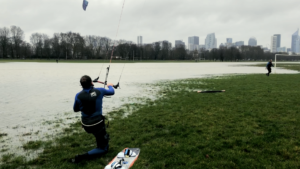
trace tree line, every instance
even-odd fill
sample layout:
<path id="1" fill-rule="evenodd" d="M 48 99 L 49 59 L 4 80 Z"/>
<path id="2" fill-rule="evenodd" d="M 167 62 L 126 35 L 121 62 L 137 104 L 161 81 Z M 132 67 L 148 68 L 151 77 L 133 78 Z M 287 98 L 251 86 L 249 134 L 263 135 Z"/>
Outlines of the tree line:
<path id="1" fill-rule="evenodd" d="M 213 49 L 209 51 L 204 49 L 200 49 L 200 51 L 195 51 L 193 52 L 197 54 L 198 52 L 199 59 L 207 60 L 222 61 L 266 61 L 272 59 L 274 60 L 275 54 L 280 54 L 277 58 L 278 61 L 289 61 L 300 60 L 300 57 L 295 56 L 291 56 L 287 57 L 288 53 L 284 52 L 279 52 L 275 53 L 265 52 L 264 51 L 260 46 L 241 46 L 239 47 L 221 47 L 218 49 Z"/>
<path id="2" fill-rule="evenodd" d="M 185 46 L 177 45 L 174 49 L 168 41 L 153 42 L 152 44 L 138 45 L 130 41 L 121 40 L 117 41 L 109 38 L 92 35 L 83 36 L 78 33 L 71 32 L 61 33 L 54 33 L 52 37 L 42 33 L 32 33 L 30 37 L 30 43 L 24 40 L 25 33 L 19 26 L 12 26 L 9 28 L 5 27 L 0 29 L 0 58 L 6 59 L 10 58 L 11 59 L 110 59 L 112 52 L 113 54 L 113 59 L 134 60 L 199 60 L 201 59 L 219 61 L 231 61 L 252 60 L 250 61 L 266 60 L 274 58 L 275 53 L 265 53 L 261 47 L 243 46 L 239 48 L 233 47 L 222 47 L 218 49 L 205 50 L 203 49 L 192 51 L 185 50 Z M 283 57 L 282 59 L 287 59 Z"/>
<path id="3" fill-rule="evenodd" d="M 56 33 L 51 37 L 42 33 L 34 33 L 30 35 L 30 44 L 24 40 L 24 32 L 20 27 L 14 26 L 9 27 L 0 28 L 0 58 L 6 59 L 10 58 L 11 59 L 110 59 L 112 52 L 114 59 L 140 60 L 144 59 L 145 60 L 152 59 L 150 60 L 189 59 L 187 54 L 184 48 L 172 51 L 171 47 L 168 43 L 162 42 L 163 43 L 157 42 L 152 45 L 147 45 L 139 46 L 129 41 L 122 40 L 118 41 L 112 40 L 110 38 L 91 35 L 83 36 L 78 33 L 71 32 L 63 33 Z M 174 51 L 178 51 L 175 55 Z"/>

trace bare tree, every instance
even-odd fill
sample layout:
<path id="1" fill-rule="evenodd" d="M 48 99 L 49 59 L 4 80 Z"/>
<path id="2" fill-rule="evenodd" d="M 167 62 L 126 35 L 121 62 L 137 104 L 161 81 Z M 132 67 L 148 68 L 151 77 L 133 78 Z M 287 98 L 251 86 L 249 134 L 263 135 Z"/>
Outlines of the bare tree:
<path id="1" fill-rule="evenodd" d="M 168 41 L 162 41 L 161 44 L 161 53 L 160 51 L 161 55 L 161 60 L 163 60 L 168 59 L 171 48 L 171 47 Z"/>
<path id="2" fill-rule="evenodd" d="M 51 53 L 51 41 L 48 35 L 44 34 L 42 34 L 42 39 L 41 39 L 43 46 L 42 55 L 46 56 L 44 57 L 50 59 Z"/>
<path id="3" fill-rule="evenodd" d="M 63 56 L 64 54 L 67 60 L 68 56 L 68 52 L 71 53 L 69 52 L 71 47 L 70 46 L 69 42 L 70 42 L 69 38 L 70 38 L 68 35 L 68 33 L 60 33 L 60 41 L 61 39 L 60 44 L 61 48 L 63 52 Z"/>
<path id="4" fill-rule="evenodd" d="M 131 41 L 126 44 L 125 53 L 125 58 L 127 58 L 132 48 L 132 42 Z"/>
<path id="5" fill-rule="evenodd" d="M 105 49 L 106 55 L 105 53 L 105 58 L 106 60 L 109 56 L 107 55 L 109 55 L 109 51 L 112 50 L 113 45 L 112 47 L 113 43 L 112 40 L 106 37 L 104 37 L 103 40 L 104 43 L 103 44 Z"/>
<path id="6" fill-rule="evenodd" d="M 155 42 L 153 47 L 154 49 L 154 59 L 157 60 L 161 49 L 160 43 L 159 42 Z"/>
<path id="7" fill-rule="evenodd" d="M 112 49 L 111 56 L 112 58 L 116 49 L 117 51 L 116 47 L 120 44 L 121 44 L 121 42 L 117 40 L 113 40 L 112 42 L 111 51 Z"/>
<path id="8" fill-rule="evenodd" d="M 66 40 L 65 38 L 67 47 L 69 50 L 67 51 L 70 51 L 69 55 L 71 55 L 72 60 L 74 57 L 74 50 L 76 41 L 75 39 L 77 35 L 75 34 L 77 33 L 69 32 L 67 33 L 66 34 Z"/>
<path id="9" fill-rule="evenodd" d="M 187 53 L 184 46 L 182 45 L 177 47 L 174 49 L 174 55 L 175 59 L 182 60 L 188 59 L 187 58 Z"/>
<path id="10" fill-rule="evenodd" d="M 152 44 L 148 44 L 144 46 L 144 59 L 153 59 L 154 54 L 154 50 Z"/>
<path id="11" fill-rule="evenodd" d="M 20 56 L 20 45 L 22 42 L 24 38 L 24 34 L 23 30 L 19 27 L 15 26 L 11 26 L 11 34 L 12 42 L 14 49 L 16 57 L 19 58 Z M 13 55 L 12 57 L 14 57 Z"/>
<path id="12" fill-rule="evenodd" d="M 131 49 L 132 43 L 133 42 L 127 42 L 125 43 L 120 44 L 117 46 L 117 50 L 120 56 L 124 58 L 128 58 L 128 55 Z"/>
<path id="13" fill-rule="evenodd" d="M 29 42 L 28 44 L 27 42 L 23 41 L 20 45 L 20 51 L 21 55 L 20 56 L 25 59 L 30 57 L 32 54 L 32 47 Z"/>
<path id="14" fill-rule="evenodd" d="M 103 48 L 104 50 L 104 42 L 105 42 L 103 38 L 99 36 L 94 37 L 97 39 L 95 39 L 96 45 L 96 56 L 97 58 L 101 58 L 101 53 Z"/>
<path id="15" fill-rule="evenodd" d="M 2 50 L 2 56 L 5 58 L 9 57 L 8 56 L 8 49 L 10 41 L 10 30 L 8 28 L 4 27 L 5 28 L 0 28 L 0 43 Z"/>
<path id="16" fill-rule="evenodd" d="M 38 56 L 41 57 L 42 55 L 43 39 L 43 34 L 37 33 L 33 33 L 30 38 L 31 44 L 32 42 L 34 53 L 35 51 L 35 56 L 38 57 Z"/>
<path id="17" fill-rule="evenodd" d="M 84 48 L 85 44 L 84 38 L 78 33 L 79 34 L 76 34 L 74 46 L 73 51 L 76 59 L 77 58 L 78 58 L 79 53 L 82 57 L 83 53 L 82 52 Z"/>
<path id="18" fill-rule="evenodd" d="M 54 56 L 58 59 L 60 55 L 61 50 L 60 43 L 60 35 L 59 33 L 55 33 L 53 36 L 53 38 L 51 38 L 51 41 L 52 45 L 51 43 L 52 48 L 52 52 Z"/>
<path id="19" fill-rule="evenodd" d="M 72 57 L 73 60 L 75 56 L 76 57 L 76 59 L 79 52 L 79 49 L 83 47 L 85 43 L 84 44 L 84 39 L 81 37 L 79 33 L 68 32 L 66 35 L 66 41 L 68 50 L 70 50 L 70 53 Z"/>
<path id="20" fill-rule="evenodd" d="M 95 56 L 96 50 L 97 49 L 95 36 L 90 35 L 86 35 L 84 39 L 85 39 L 86 49 L 87 47 L 88 51 L 86 54 L 87 54 L 89 58 L 93 58 Z"/>

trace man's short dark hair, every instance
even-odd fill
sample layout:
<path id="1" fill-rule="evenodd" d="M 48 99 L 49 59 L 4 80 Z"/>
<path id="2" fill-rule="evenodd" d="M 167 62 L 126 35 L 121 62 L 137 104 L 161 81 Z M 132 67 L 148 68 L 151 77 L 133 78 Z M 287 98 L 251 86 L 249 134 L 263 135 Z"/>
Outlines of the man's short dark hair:
<path id="1" fill-rule="evenodd" d="M 92 81 L 90 77 L 86 75 L 85 75 L 81 77 L 80 82 L 80 83 L 83 88 L 87 88 L 87 89 L 91 87 L 92 85 L 93 87 L 92 82 Z"/>

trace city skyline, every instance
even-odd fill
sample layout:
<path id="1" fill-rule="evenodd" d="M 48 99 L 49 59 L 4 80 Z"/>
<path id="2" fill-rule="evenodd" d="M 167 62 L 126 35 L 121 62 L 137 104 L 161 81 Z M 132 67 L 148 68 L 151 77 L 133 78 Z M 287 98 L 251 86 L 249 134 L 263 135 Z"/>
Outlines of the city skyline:
<path id="1" fill-rule="evenodd" d="M 233 46 L 231 45 L 238 46 L 246 45 L 251 46 L 262 46 L 263 48 L 267 48 L 274 52 L 287 52 L 287 48 L 288 50 L 290 48 L 292 51 L 292 47 L 293 43 L 291 46 L 281 46 L 281 34 L 274 34 L 273 36 L 272 34 L 271 43 L 270 41 L 271 46 L 267 46 L 259 45 L 256 38 L 254 37 L 250 37 L 248 41 L 248 44 L 245 44 L 244 41 L 238 41 L 234 42 L 233 39 L 234 38 L 226 38 L 225 42 L 221 42 L 219 43 L 220 45 L 219 46 L 226 46 L 227 43 L 231 44 L 228 46 Z M 211 33 L 209 35 L 208 33 L 205 39 L 203 44 L 200 43 L 200 38 L 197 36 L 192 36 L 188 37 L 187 44 L 186 48 L 189 50 L 193 50 L 201 48 L 201 46 L 205 46 L 207 48 L 206 41 L 205 41 L 207 37 L 211 35 L 211 34 L 215 37 L 215 33 Z M 300 37 L 299 35 L 296 41 L 297 44 L 294 45 L 299 46 L 299 50 L 297 47 L 296 51 L 295 49 L 296 53 L 300 53 Z M 176 44 L 183 44 L 185 47 L 185 42 L 182 40 L 175 40 L 174 47 L 176 47 Z M 292 41 L 293 37 L 299 30 L 299 29 L 294 33 L 293 34 L 291 40 Z M 218 46 L 219 45 L 215 45 L 215 48 L 218 48 Z M 276 39 L 274 40 L 273 38 L 275 35 Z M 215 41 L 217 42 L 217 38 L 215 38 Z M 208 48 L 211 49 L 209 46 Z M 275 43 L 277 44 L 272 44 Z"/>
<path id="2" fill-rule="evenodd" d="M 233 38 L 226 38 L 226 42 L 224 43 L 220 43 L 219 47 L 227 47 L 235 46 L 237 47 L 245 45 L 246 46 L 261 46 L 262 48 L 263 49 L 272 52 L 272 53 L 277 52 L 289 52 L 300 53 L 300 44 L 299 27 L 296 32 L 292 34 L 291 47 L 281 46 L 281 34 L 275 34 L 271 36 L 271 43 L 270 41 L 271 46 L 266 46 L 258 45 L 257 43 L 257 39 L 254 37 L 249 38 L 248 43 L 247 45 L 243 41 L 239 41 L 233 42 Z M 217 42 L 217 38 L 215 38 L 215 33 L 211 33 L 206 36 L 205 43 L 204 45 L 199 43 L 199 38 L 198 36 L 194 36 L 188 37 L 188 45 L 186 49 L 190 50 L 198 50 L 201 48 L 205 48 L 209 50 L 213 48 L 218 48 L 217 44 L 215 43 L 211 43 L 214 45 L 208 45 L 210 44 L 206 41 L 212 41 L 209 39 L 214 39 L 215 42 Z M 181 40 L 175 40 L 175 47 L 177 46 L 176 44 L 183 44 L 183 47 L 185 43 Z M 213 36 L 213 38 L 210 37 Z"/>

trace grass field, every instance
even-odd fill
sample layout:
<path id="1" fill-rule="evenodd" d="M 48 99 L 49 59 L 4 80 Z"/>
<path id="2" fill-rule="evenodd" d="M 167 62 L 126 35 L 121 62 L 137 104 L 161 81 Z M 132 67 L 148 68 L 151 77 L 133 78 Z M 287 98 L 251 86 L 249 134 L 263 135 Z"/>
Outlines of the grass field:
<path id="1" fill-rule="evenodd" d="M 203 79 L 186 79 L 159 83 L 162 97 L 155 101 L 147 100 L 145 105 L 124 105 L 119 110 L 110 113 L 110 126 L 108 130 L 111 137 L 109 152 L 101 158 L 74 164 L 67 162 L 71 158 L 96 147 L 93 136 L 85 133 L 78 122 L 64 130 L 65 136 L 46 142 L 39 141 L 26 144 L 24 148 L 34 151 L 39 148 L 45 149 L 35 160 L 25 161 L 23 157 L 9 155 L 3 156 L 1 169 L 12 168 L 85 168 L 94 169 L 102 168 L 120 151 L 126 147 L 141 147 L 141 154 L 132 169 L 147 168 L 151 169 L 166 168 L 174 169 L 199 168 L 271 168 L 300 168 L 300 92 L 299 88 L 300 80 L 300 74 L 271 74 L 268 78 L 265 74 L 255 75 L 245 75 L 218 77 Z M 227 91 L 222 93 L 196 93 L 195 90 L 225 90 Z M 136 111 L 124 118 L 130 107 L 136 107 Z M 300 70 L 297 66 L 293 70 Z"/>

